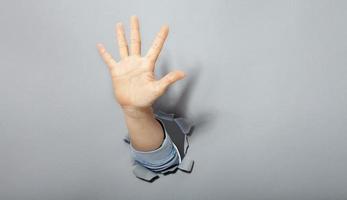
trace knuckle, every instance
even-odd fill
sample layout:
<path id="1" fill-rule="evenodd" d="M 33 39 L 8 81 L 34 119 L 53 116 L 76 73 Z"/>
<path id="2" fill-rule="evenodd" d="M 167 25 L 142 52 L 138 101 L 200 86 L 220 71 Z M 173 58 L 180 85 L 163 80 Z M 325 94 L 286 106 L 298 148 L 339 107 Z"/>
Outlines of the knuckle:
<path id="1" fill-rule="evenodd" d="M 131 42 L 134 43 L 140 43 L 142 41 L 140 39 L 136 38 L 131 38 Z"/>
<path id="2" fill-rule="evenodd" d="M 150 53 L 147 57 L 148 62 L 151 64 L 155 63 L 156 59 L 155 55 L 152 54 L 154 53 Z"/>
<path id="3" fill-rule="evenodd" d="M 121 49 L 125 49 L 128 48 L 128 45 L 125 43 L 121 42 L 120 44 L 119 42 L 119 46 Z"/>
<path id="4" fill-rule="evenodd" d="M 157 39 L 162 41 L 165 40 L 165 35 L 163 33 L 159 33 L 158 35 L 157 33 Z"/>
<path id="5" fill-rule="evenodd" d="M 157 42 L 153 44 L 152 48 L 157 51 L 158 50 L 162 47 L 161 46 L 159 42 Z"/>

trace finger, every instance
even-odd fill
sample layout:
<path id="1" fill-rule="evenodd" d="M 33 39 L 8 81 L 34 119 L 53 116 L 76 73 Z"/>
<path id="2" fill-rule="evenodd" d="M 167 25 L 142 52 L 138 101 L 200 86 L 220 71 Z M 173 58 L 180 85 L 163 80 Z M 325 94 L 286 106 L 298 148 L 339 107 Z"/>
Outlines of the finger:
<path id="1" fill-rule="evenodd" d="M 128 46 L 125 35 L 124 29 L 122 23 L 117 23 L 116 28 L 116 32 L 117 38 L 119 49 L 120 56 L 122 59 L 128 56 Z"/>
<path id="2" fill-rule="evenodd" d="M 163 26 L 157 35 L 153 43 L 146 56 L 151 62 L 155 62 L 157 59 L 164 44 L 165 40 L 167 37 L 169 29 L 168 26 Z"/>
<path id="3" fill-rule="evenodd" d="M 104 46 L 100 43 L 97 44 L 98 51 L 103 60 L 107 65 L 110 69 L 115 66 L 116 62 L 112 57 L 110 53 L 108 53 Z"/>
<path id="4" fill-rule="evenodd" d="M 131 55 L 140 55 L 141 53 L 141 40 L 139 28 L 139 21 L 137 17 L 138 16 L 132 16 L 131 19 L 131 51 Z"/>
<path id="5" fill-rule="evenodd" d="M 174 71 L 170 72 L 161 79 L 157 81 L 158 86 L 159 88 L 159 92 L 163 94 L 168 87 L 169 86 L 179 80 L 183 79 L 185 77 L 185 73 L 181 71 L 175 70 L 177 71 Z"/>

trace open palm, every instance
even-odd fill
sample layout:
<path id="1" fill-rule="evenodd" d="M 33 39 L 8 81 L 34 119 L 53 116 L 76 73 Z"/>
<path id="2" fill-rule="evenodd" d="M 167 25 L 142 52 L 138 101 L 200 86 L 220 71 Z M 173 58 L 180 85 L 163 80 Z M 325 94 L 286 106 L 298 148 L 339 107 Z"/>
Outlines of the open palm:
<path id="1" fill-rule="evenodd" d="M 116 26 L 116 32 L 121 60 L 117 62 L 112 58 L 111 54 L 106 51 L 105 47 L 101 44 L 96 45 L 101 56 L 107 65 L 111 73 L 114 91 L 117 100 L 122 107 L 127 107 L 142 108 L 151 106 L 157 98 L 164 94 L 168 86 L 181 79 L 185 76 L 184 72 L 176 70 L 169 73 L 157 81 L 154 74 L 155 63 L 159 55 L 168 34 L 168 26 L 163 26 L 157 35 L 153 43 L 146 56 L 141 57 L 141 41 L 138 18 L 132 15 L 131 19 L 130 56 L 129 53 L 123 26 L 120 22 Z"/>

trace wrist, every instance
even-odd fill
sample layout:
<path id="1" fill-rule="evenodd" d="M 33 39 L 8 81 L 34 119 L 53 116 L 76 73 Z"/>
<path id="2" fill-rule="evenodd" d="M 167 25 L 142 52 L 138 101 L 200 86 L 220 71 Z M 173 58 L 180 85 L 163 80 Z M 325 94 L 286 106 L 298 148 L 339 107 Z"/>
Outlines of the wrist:
<path id="1" fill-rule="evenodd" d="M 126 106 L 122 106 L 122 110 L 126 117 L 128 117 L 136 119 L 140 119 L 145 118 L 150 116 L 153 117 L 153 111 L 152 107 L 138 107 Z"/>

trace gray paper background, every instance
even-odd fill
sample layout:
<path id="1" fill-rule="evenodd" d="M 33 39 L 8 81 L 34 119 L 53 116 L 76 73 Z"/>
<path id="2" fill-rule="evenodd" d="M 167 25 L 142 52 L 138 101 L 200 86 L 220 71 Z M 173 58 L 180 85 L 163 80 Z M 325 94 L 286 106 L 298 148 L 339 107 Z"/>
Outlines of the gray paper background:
<path id="1" fill-rule="evenodd" d="M 108 0 L 94 1 L 78 0 L 46 1 L 2 0 L 0 10 L 0 200 L 24 199 L 28 200 L 115 199 L 347 199 L 347 44 L 346 35 L 347 3 L 343 1 L 186 1 L 126 1 Z M 196 162 L 192 175 L 181 172 L 163 177 L 152 183 L 143 182 L 133 176 L 127 143 L 122 141 L 126 128 L 122 113 L 113 98 L 111 82 L 107 69 L 97 53 L 95 44 L 102 41 L 118 60 L 114 32 L 115 23 L 122 20 L 129 29 L 129 17 L 134 14 L 140 17 L 144 53 L 147 50 L 160 26 L 167 23 L 171 29 L 169 37 L 156 68 L 158 78 L 168 71 L 178 69 L 186 71 L 188 75 L 186 79 L 176 83 L 156 105 L 194 120 L 197 124 L 191 139 L 190 155 Z"/>

